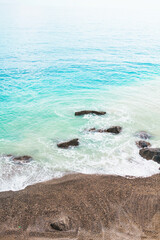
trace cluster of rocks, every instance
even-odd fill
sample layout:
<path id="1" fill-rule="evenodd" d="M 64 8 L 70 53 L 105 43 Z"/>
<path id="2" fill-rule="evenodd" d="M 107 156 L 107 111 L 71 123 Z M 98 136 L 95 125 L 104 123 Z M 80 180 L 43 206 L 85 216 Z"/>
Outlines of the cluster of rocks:
<path id="1" fill-rule="evenodd" d="M 150 142 L 146 141 L 146 140 L 151 138 L 152 136 L 148 133 L 144 131 L 139 131 L 134 135 L 142 140 L 136 141 L 136 144 L 139 149 L 140 148 L 139 152 L 140 156 L 146 159 L 147 160 L 152 160 L 160 164 L 160 148 L 151 148 L 151 146 Z M 112 127 L 105 129 L 100 129 L 92 128 L 87 131 L 89 132 L 107 133 L 116 134 L 120 134 L 122 130 L 122 127 L 118 126 L 112 126 Z M 32 157 L 27 155 L 21 156 L 5 155 L 8 157 L 14 162 L 19 164 L 26 163 L 30 162 L 32 159 Z M 79 145 L 79 140 L 80 139 L 76 138 L 69 141 L 58 143 L 57 146 L 58 148 L 67 149 L 71 147 L 75 147 Z M 97 115 L 104 115 L 107 113 L 103 111 L 86 110 L 82 110 L 84 111 L 75 112 L 75 116 L 81 116 L 90 114 Z"/>
<path id="2" fill-rule="evenodd" d="M 139 152 L 140 156 L 146 159 L 147 160 L 152 160 L 160 164 L 160 148 L 152 148 L 150 142 L 144 141 L 151 138 L 152 136 L 144 131 L 142 131 L 137 133 L 136 132 L 136 136 L 144 140 L 137 141 L 136 144 L 140 149 Z"/>
<path id="3" fill-rule="evenodd" d="M 158 163 L 160 163 L 160 148 L 151 148 L 151 146 L 150 142 L 144 141 L 151 138 L 152 136 L 148 133 L 144 131 L 139 131 L 134 135 L 142 140 L 136 141 L 136 145 L 140 148 L 139 152 L 140 156 L 148 160 L 152 160 Z M 122 129 L 122 127 L 118 126 L 113 126 L 107 129 L 100 129 L 92 128 L 88 130 L 89 132 L 108 133 L 117 134 L 121 133 Z M 78 146 L 79 144 L 79 139 L 77 138 L 66 142 L 64 142 L 57 144 L 57 147 L 66 149 L 72 147 Z M 83 111 L 75 112 L 75 116 L 81 116 L 90 114 L 99 115 L 104 115 L 107 113 L 103 111 L 84 110 Z"/>
<path id="4" fill-rule="evenodd" d="M 92 128 L 87 131 L 92 132 L 107 133 L 118 134 L 122 131 L 122 127 L 118 126 L 113 126 L 107 129 L 100 129 Z M 62 148 L 67 149 L 67 148 L 74 147 L 79 145 L 79 139 L 77 138 L 75 139 L 73 139 L 69 141 L 60 143 L 58 144 L 57 145 L 58 148 Z M 75 116 L 82 116 L 90 114 L 97 115 L 104 115 L 107 113 L 103 111 L 86 110 L 82 110 L 84 111 L 75 112 Z"/>
<path id="5" fill-rule="evenodd" d="M 92 132 L 106 133 L 119 134 L 122 130 L 123 129 L 119 126 L 113 126 L 107 129 L 100 129 L 92 128 L 87 131 Z M 79 144 L 79 139 L 77 138 L 66 142 L 64 142 L 57 144 L 57 147 L 66 149 L 72 147 L 78 146 Z"/>

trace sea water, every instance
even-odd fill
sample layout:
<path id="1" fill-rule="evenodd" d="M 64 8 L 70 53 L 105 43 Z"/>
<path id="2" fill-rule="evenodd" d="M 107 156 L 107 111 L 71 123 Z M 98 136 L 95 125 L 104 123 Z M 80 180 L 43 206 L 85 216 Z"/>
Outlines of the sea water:
<path id="1" fill-rule="evenodd" d="M 143 10 L 137 3 L 136 8 L 125 6 L 125 1 L 121 0 L 122 5 L 113 4 L 109 1 L 86 1 L 76 2 L 71 0 L 51 1 L 28 1 L 24 0 L 20 1 L 0 0 L 0 191 L 13 190 L 18 190 L 34 183 L 62 176 L 67 173 L 108 174 L 116 174 L 124 176 L 150 176 L 159 172 L 159 163 L 145 160 L 139 156 L 139 150 L 135 144 L 138 139 L 134 133 L 143 130 L 148 132 L 153 136 L 150 142 L 153 147 L 160 147 L 160 21 L 158 9 L 149 7 Z M 123 126 L 122 134 L 117 135 L 90 132 L 86 130 L 94 127 L 105 129 L 113 125 Z M 68 149 L 57 149 L 57 143 L 68 140 L 79 137 L 80 147 Z M 26 164 L 14 164 L 6 154 L 32 156 L 34 160 Z M 74 116 L 75 111 L 84 110 L 98 110 L 108 112 L 103 116 L 96 116 L 90 115 L 79 117 Z"/>

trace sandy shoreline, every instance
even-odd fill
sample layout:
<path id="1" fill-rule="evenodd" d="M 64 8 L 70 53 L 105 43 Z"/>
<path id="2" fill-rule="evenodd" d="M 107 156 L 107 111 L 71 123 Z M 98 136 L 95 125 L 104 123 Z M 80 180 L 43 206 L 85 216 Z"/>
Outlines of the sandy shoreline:
<path id="1" fill-rule="evenodd" d="M 0 239 L 6 240 L 23 239 L 35 239 L 33 240 L 43 239 L 47 240 L 52 239 L 59 239 L 63 240 L 72 239 L 83 240 L 81 239 L 96 240 L 104 239 L 107 240 L 138 240 L 140 239 L 155 240 L 160 238 L 160 174 L 145 178 L 128 179 L 120 176 L 100 175 L 93 175 L 74 174 L 67 175 L 59 179 L 54 179 L 47 182 L 40 183 L 30 186 L 23 190 L 16 192 L 0 192 Z"/>

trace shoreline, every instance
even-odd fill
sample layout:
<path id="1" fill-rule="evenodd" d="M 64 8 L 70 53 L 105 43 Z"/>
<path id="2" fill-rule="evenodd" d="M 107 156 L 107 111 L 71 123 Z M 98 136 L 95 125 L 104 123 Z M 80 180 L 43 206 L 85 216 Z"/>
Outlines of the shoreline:
<path id="1" fill-rule="evenodd" d="M 53 239 L 65 239 L 63 240 L 75 239 L 79 240 L 86 239 L 101 240 L 99 239 L 116 240 L 137 240 L 141 239 L 154 240 L 158 240 L 160 235 L 160 195 L 159 191 L 160 187 L 160 173 L 149 177 L 129 178 L 113 175 L 100 175 L 70 174 L 57 179 L 54 179 L 29 186 L 22 190 L 15 192 L 11 191 L 5 192 L 0 192 L 0 240 L 29 239 L 37 240 L 42 239 L 46 240 Z"/>

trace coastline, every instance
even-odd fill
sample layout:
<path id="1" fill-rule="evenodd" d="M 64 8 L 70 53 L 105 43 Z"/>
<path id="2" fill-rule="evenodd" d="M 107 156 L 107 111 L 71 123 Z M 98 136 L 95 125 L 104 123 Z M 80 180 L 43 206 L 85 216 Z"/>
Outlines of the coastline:
<path id="1" fill-rule="evenodd" d="M 137 0 L 133 1 L 117 0 L 84 0 L 80 1 L 70 0 L 0 0 L 0 137 L 0 240 L 160 240 L 160 113 L 160 37 L 160 13 L 160 0 Z"/>
<path id="2" fill-rule="evenodd" d="M 58 179 L 53 179 L 49 181 L 35 184 L 24 189 L 16 192 L 9 191 L 0 193 L 0 240 L 29 239 L 37 240 L 42 239 L 46 240 L 53 239 L 61 239 L 67 240 L 71 239 L 82 240 L 80 239 L 97 240 L 103 239 L 112 240 L 137 240 L 141 239 L 154 240 L 159 239 L 160 233 L 160 203 L 160 174 L 145 178 L 136 178 L 130 179 L 119 176 L 107 175 L 96 175 L 70 174 Z"/>

